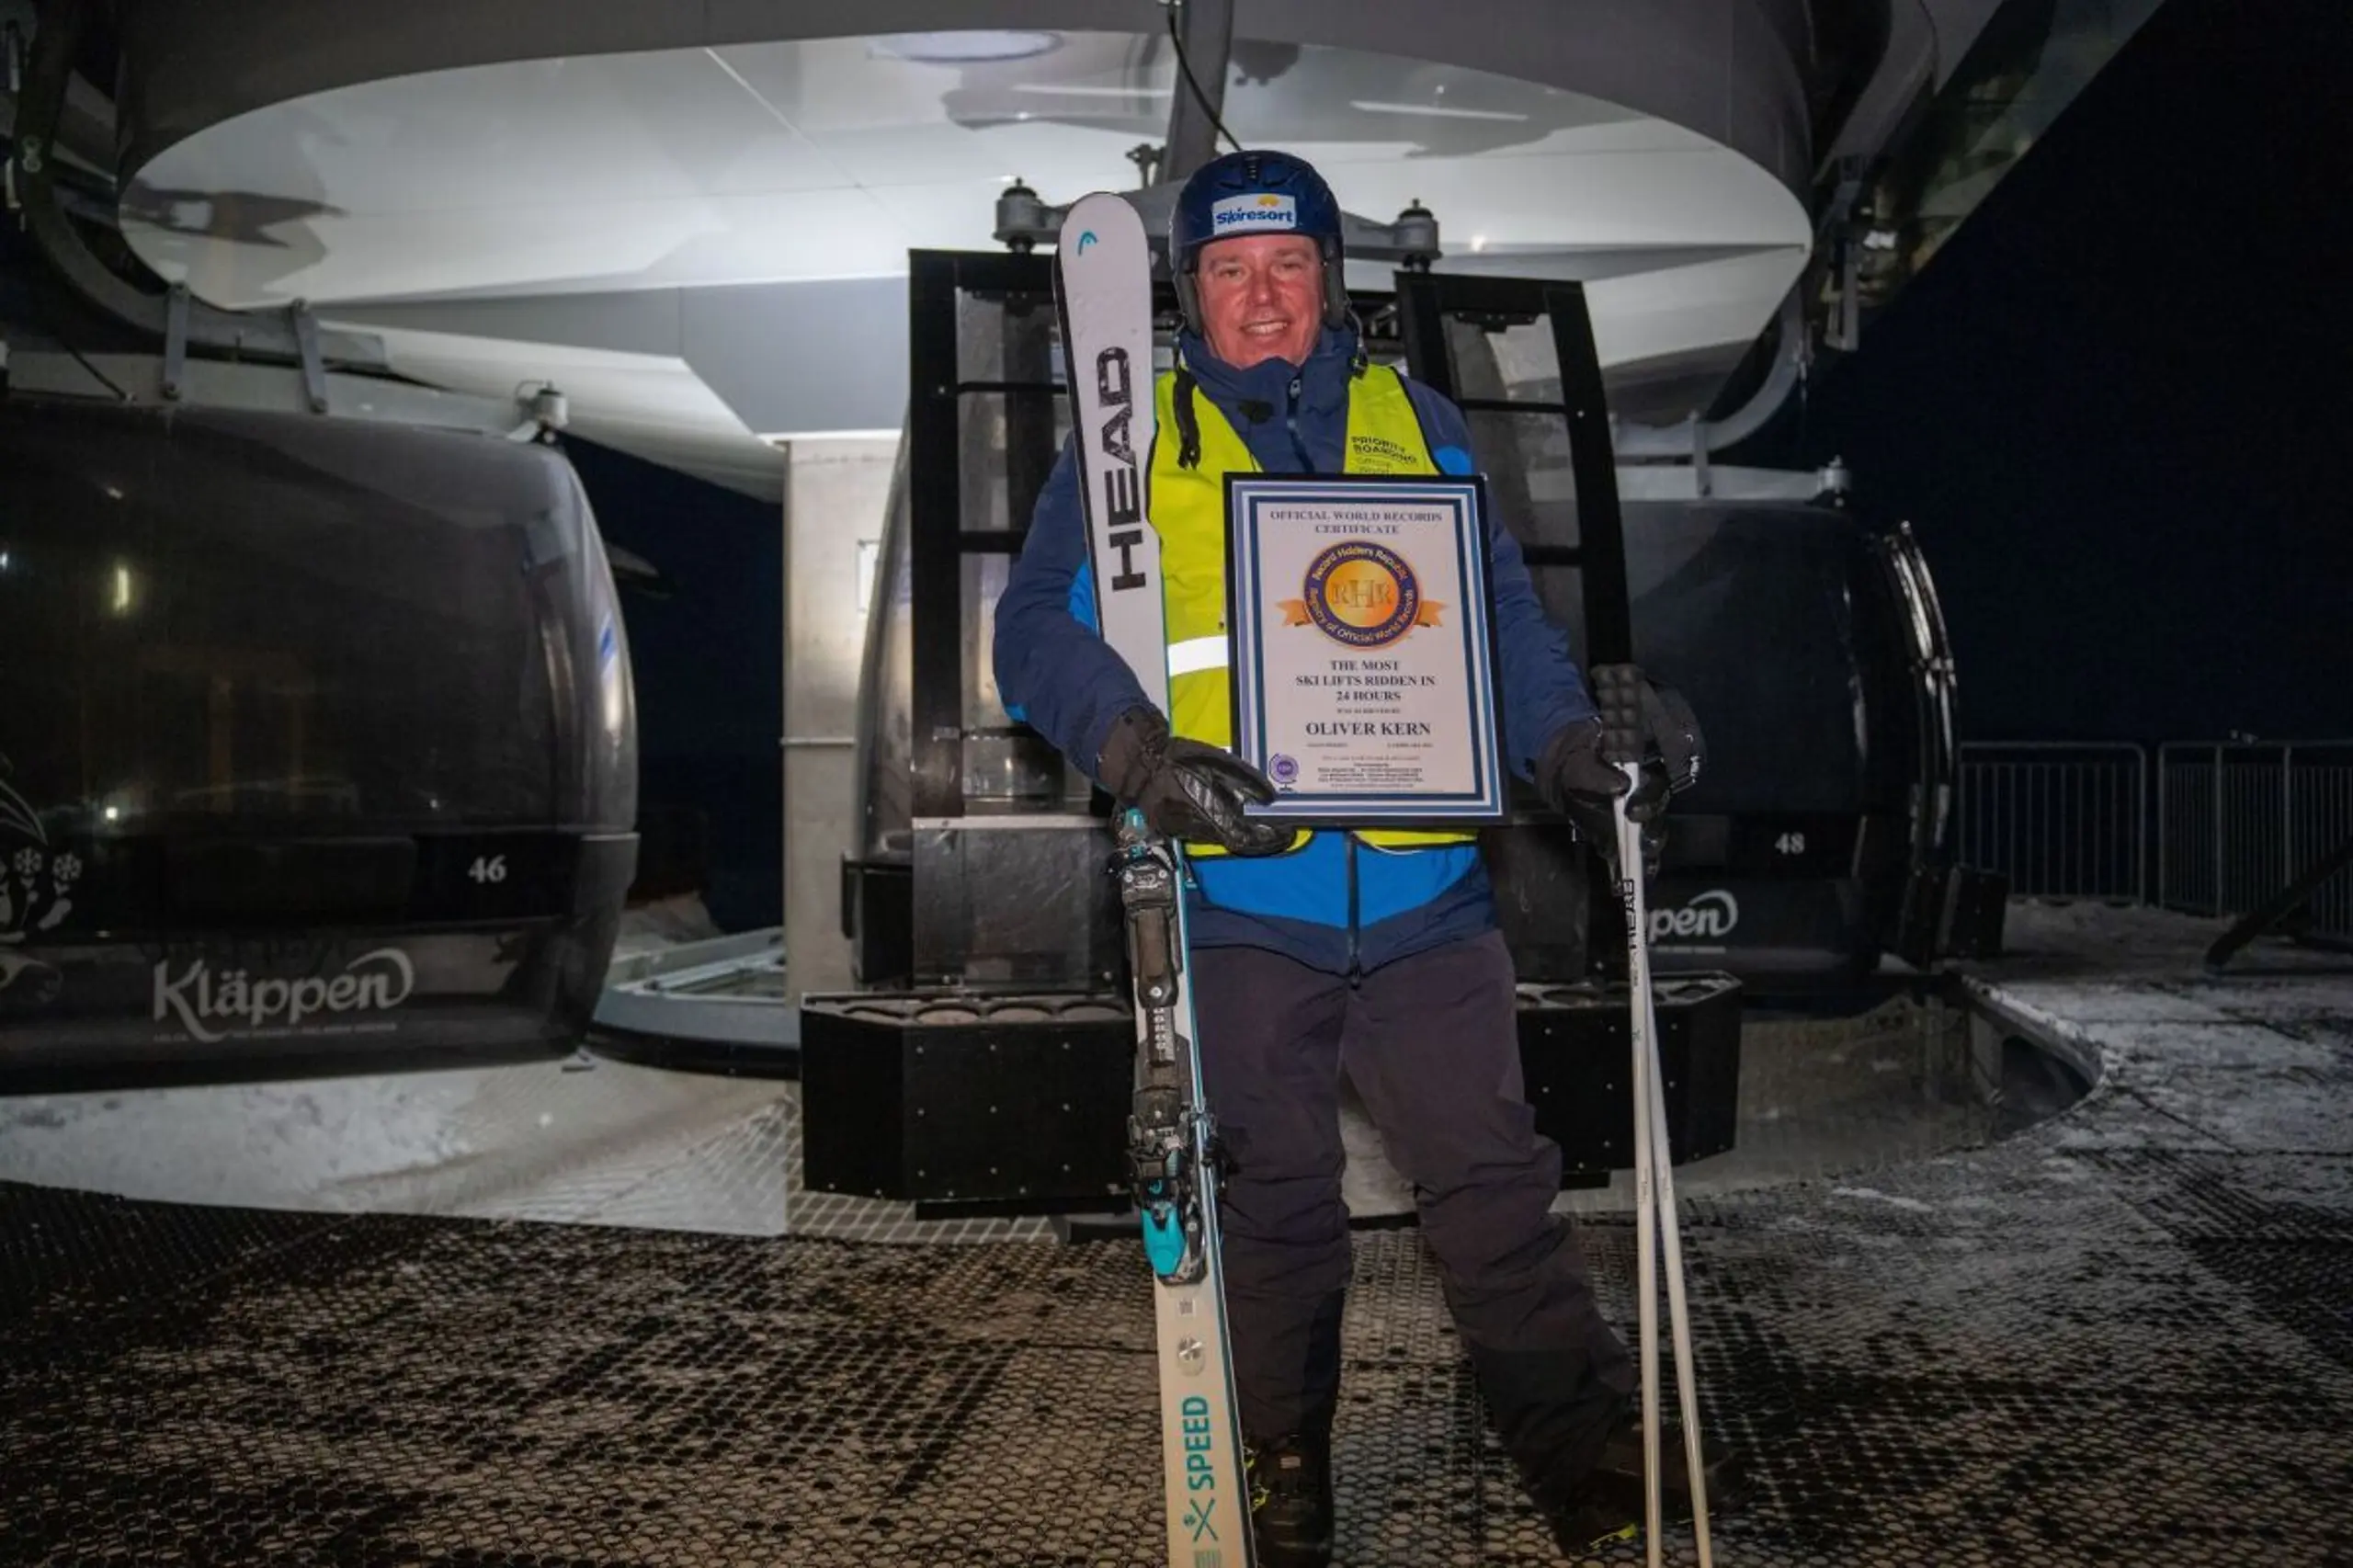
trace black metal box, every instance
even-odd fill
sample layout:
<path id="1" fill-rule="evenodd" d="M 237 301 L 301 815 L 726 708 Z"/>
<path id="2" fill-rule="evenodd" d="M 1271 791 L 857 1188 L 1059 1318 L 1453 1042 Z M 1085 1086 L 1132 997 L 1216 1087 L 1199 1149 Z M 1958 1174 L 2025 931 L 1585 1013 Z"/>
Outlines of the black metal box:
<path id="1" fill-rule="evenodd" d="M 1519 1035 L 1526 1091 L 1540 1131 L 1562 1148 L 1564 1185 L 1597 1184 L 1633 1164 L 1630 993 L 1623 983 L 1521 987 Z M 1671 1153 L 1677 1165 L 1734 1147 L 1740 1066 L 1742 987 L 1730 974 L 1706 973 L 1655 978 L 1654 990 Z"/>
<path id="2" fill-rule="evenodd" d="M 801 1012 L 805 1183 L 812 1189 L 944 1205 L 989 1205 L 1037 1212 L 1117 1205 L 1125 1199 L 1124 1143 L 1134 1058 L 1133 1020 L 1120 996 L 1059 994 L 981 997 L 935 992 L 808 996 Z M 1565 1184 L 1586 1185 L 1631 1165 L 1631 1037 L 1626 987 L 1591 983 L 1521 987 L 1518 1033 L 1526 1084 L 1539 1130 L 1563 1147 Z M 1678 1164 L 1733 1147 L 1739 1071 L 1741 985 L 1726 974 L 1661 978 L 1657 1011 L 1672 1150 Z"/>
<path id="3" fill-rule="evenodd" d="M 1125 1142 L 1135 1054 L 1134 1017 L 1121 998 L 1067 994 L 979 997 L 938 992 L 806 996 L 801 1013 L 805 1183 L 811 1189 L 936 1203 L 1012 1203 L 1043 1211 L 1093 1200 L 1115 1203 L 1124 1196 Z"/>

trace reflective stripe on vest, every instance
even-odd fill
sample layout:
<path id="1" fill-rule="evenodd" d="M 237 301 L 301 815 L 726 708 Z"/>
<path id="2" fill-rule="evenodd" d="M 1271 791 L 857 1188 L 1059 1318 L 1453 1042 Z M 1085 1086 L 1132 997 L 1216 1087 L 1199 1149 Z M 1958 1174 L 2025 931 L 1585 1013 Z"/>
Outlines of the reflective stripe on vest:
<path id="1" fill-rule="evenodd" d="M 1177 464 L 1173 373 L 1162 373 L 1155 385 L 1157 419 L 1151 466 L 1150 513 L 1160 540 L 1169 659 L 1171 724 L 1174 733 L 1224 746 L 1232 744 L 1232 699 L 1225 621 L 1225 474 L 1261 472 L 1245 443 L 1211 398 L 1192 396 L 1201 450 L 1198 466 L 1188 470 Z M 1350 382 L 1344 472 L 1353 474 L 1436 474 L 1438 471 L 1400 373 L 1391 367 L 1371 367 Z M 1356 831 L 1355 837 L 1377 847 L 1398 848 L 1472 842 L 1470 833 L 1382 829 Z M 1291 846 L 1298 849 L 1313 835 L 1302 830 Z M 1221 853 L 1214 846 L 1194 845 L 1192 853 Z"/>
<path id="2" fill-rule="evenodd" d="M 1167 671 L 1171 678 L 1228 666 L 1230 660 L 1230 652 L 1227 640 L 1223 635 L 1211 635 L 1169 644 L 1166 656 Z"/>

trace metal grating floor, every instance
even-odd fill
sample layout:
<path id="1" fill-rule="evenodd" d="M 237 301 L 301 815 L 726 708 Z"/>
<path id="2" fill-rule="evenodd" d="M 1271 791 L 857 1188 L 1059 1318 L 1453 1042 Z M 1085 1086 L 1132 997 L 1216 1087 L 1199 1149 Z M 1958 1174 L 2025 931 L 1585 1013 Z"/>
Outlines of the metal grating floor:
<path id="1" fill-rule="evenodd" d="M 1008 1240 L 929 1245 L 514 1220 L 187 1208 L 19 1185 L 0 1185 L 0 1560 L 12 1563 L 369 1563 L 1154 1568 L 1156 1437 L 1140 1249 Z M 1718 1531 L 1725 1564 L 2353 1563 L 2353 967 L 2268 949 L 2256 972 L 2208 980 L 2189 961 L 2203 926 L 2083 933 L 2027 911 L 2012 929 L 2033 950 L 1979 977 L 1989 1004 L 2099 1060 L 2105 1079 L 2073 1112 L 2006 1141 L 1854 1175 L 1694 1196 L 1685 1209 L 1707 1418 L 1750 1456 L 1757 1496 Z M 1343 1564 L 1501 1568 L 1554 1562 L 1490 1439 L 1415 1232 L 1359 1233 L 1339 1446 Z M 1630 1320 L 1631 1230 L 1620 1213 L 1580 1217 L 1611 1312 Z"/>

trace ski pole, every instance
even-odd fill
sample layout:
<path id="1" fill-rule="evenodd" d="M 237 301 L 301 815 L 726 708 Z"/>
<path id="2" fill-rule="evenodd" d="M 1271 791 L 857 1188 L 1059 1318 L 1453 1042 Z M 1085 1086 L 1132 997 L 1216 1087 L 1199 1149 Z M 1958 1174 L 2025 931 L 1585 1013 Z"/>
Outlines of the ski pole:
<path id="1" fill-rule="evenodd" d="M 1660 1568 L 1663 1516 L 1660 1467 L 1656 1276 L 1656 1216 L 1654 1126 L 1649 1113 L 1654 1057 L 1650 1043 L 1647 950 L 1643 937 L 1643 900 L 1640 879 L 1640 828 L 1627 815 L 1627 796 L 1620 795 L 1614 804 L 1620 898 L 1627 928 L 1631 1042 L 1631 1098 L 1638 1222 L 1637 1247 L 1638 1355 L 1644 1486 L 1644 1532 L 1648 1568 Z M 1638 770 L 1630 764 L 1625 770 L 1632 777 Z"/>
<path id="2" fill-rule="evenodd" d="M 1699 1568 L 1713 1568 L 1688 1312 L 1648 949 L 1648 922 L 1641 826 L 1627 815 L 1630 795 L 1641 783 L 1639 764 L 1621 764 L 1630 790 L 1614 801 L 1621 899 L 1627 931 L 1638 1219 L 1638 1313 L 1643 1432 L 1646 1561 L 1650 1568 L 1659 1568 L 1663 1552 L 1656 1335 L 1656 1252 L 1663 1242 L 1678 1397 Z"/>

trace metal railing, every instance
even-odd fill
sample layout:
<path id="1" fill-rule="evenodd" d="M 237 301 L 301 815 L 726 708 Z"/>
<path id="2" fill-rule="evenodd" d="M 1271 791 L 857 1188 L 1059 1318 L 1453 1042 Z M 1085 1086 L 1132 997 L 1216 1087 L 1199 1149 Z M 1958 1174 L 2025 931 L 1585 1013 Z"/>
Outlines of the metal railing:
<path id="1" fill-rule="evenodd" d="M 2241 915 L 2256 909 L 2353 835 L 2353 741 L 2280 743 L 2167 743 L 2157 749 L 2159 872 L 2156 902 L 2168 908 L 2209 915 Z M 2329 878 L 2309 901 L 2305 929 L 2353 940 L 2353 870 Z"/>
<path id="2" fill-rule="evenodd" d="M 1965 743 L 1959 748 L 1958 850 L 1962 864 L 2001 872 L 2015 895 L 2141 903 L 2147 901 L 2147 750 L 2123 743 Z"/>

